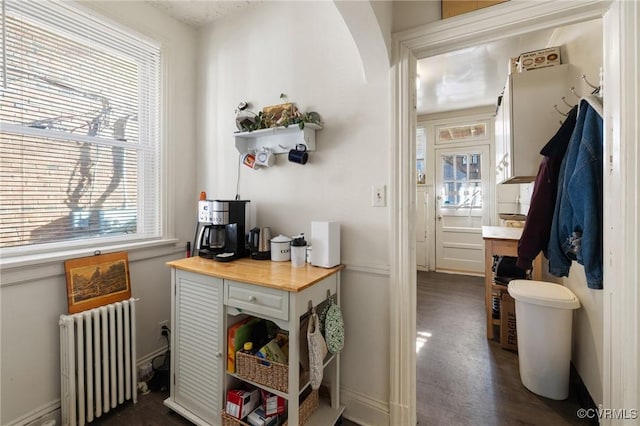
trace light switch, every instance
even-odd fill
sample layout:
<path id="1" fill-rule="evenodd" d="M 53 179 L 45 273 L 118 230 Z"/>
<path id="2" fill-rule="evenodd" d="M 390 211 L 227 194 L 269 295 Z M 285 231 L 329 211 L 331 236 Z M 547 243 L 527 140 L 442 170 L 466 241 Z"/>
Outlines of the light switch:
<path id="1" fill-rule="evenodd" d="M 372 186 L 372 207 L 382 207 L 386 206 L 386 185 L 380 186 Z"/>

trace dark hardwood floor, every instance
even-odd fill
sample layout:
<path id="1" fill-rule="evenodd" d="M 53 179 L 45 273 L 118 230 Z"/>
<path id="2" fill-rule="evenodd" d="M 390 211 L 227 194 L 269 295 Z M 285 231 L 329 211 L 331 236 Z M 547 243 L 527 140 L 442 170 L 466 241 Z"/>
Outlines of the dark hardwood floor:
<path id="1" fill-rule="evenodd" d="M 191 422 L 166 407 L 163 402 L 169 395 L 169 391 L 159 392 L 151 392 L 145 395 L 141 394 L 138 395 L 138 402 L 134 404 L 130 402 L 116 408 L 90 424 L 92 426 L 194 426 Z M 355 424 L 345 419 L 341 422 L 341 426 L 355 426 Z"/>
<path id="2" fill-rule="evenodd" d="M 486 337 L 486 321 L 484 307 L 484 278 L 429 272 L 418 272 L 417 289 L 417 338 L 425 340 L 417 353 L 417 416 L 419 425 L 455 426 L 474 425 L 581 425 L 590 423 L 577 417 L 577 410 L 581 407 L 573 391 L 567 401 L 555 401 L 539 396 L 527 390 L 520 381 L 517 353 L 505 350 L 495 341 L 488 341 Z"/>
<path id="3" fill-rule="evenodd" d="M 90 424 L 93 426 L 192 426 L 193 424 L 181 416 L 173 412 L 162 403 L 169 395 L 169 391 L 157 391 L 146 394 L 138 394 L 138 400 L 136 404 L 129 402 L 116 408 Z"/>
<path id="4" fill-rule="evenodd" d="M 590 421 L 578 419 L 576 413 L 580 406 L 574 393 L 565 401 L 554 401 L 533 394 L 522 385 L 519 376 L 517 354 L 501 348 L 500 343 L 486 340 L 484 308 L 484 278 L 429 272 L 418 272 L 417 299 L 417 325 L 419 348 L 417 355 L 417 417 L 419 426 L 451 426 L 572 425 L 588 425 Z M 139 396 L 137 404 L 125 404 L 91 424 L 97 426 L 189 426 L 193 424 L 163 406 L 163 400 L 168 397 L 168 392 L 153 392 Z M 356 425 L 345 419 L 342 426 Z"/>

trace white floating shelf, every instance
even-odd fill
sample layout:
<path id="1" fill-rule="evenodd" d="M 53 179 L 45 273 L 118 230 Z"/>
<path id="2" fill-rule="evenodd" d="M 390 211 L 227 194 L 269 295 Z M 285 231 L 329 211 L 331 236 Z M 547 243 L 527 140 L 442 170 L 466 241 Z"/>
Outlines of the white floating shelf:
<path id="1" fill-rule="evenodd" d="M 234 133 L 236 149 L 241 153 L 254 152 L 262 151 L 265 147 L 275 154 L 287 153 L 292 149 L 301 144 L 306 146 L 307 151 L 315 151 L 316 145 L 315 131 L 322 129 L 322 126 L 312 123 L 305 123 L 304 129 L 301 130 L 297 124 L 293 124 L 286 127 L 280 127 L 263 129 L 247 132 Z"/>

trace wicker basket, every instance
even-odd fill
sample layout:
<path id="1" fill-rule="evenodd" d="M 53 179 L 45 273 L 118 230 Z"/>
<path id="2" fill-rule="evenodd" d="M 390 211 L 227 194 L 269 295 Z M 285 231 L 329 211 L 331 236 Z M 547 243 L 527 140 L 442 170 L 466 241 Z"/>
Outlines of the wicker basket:
<path id="1" fill-rule="evenodd" d="M 299 406 L 299 425 L 302 426 L 317 409 L 319 405 L 319 397 L 318 390 L 313 390 L 305 399 Z M 283 426 L 288 426 L 288 421 L 286 421 Z"/>
<path id="2" fill-rule="evenodd" d="M 240 420 L 228 414 L 224 411 L 222 411 L 221 414 L 222 422 L 222 426 L 251 426 L 251 425 Z"/>
<path id="3" fill-rule="evenodd" d="M 288 394 L 288 365 L 279 363 L 272 361 L 266 361 L 262 358 L 241 352 L 236 352 L 236 372 L 238 376 L 269 387 Z"/>
<path id="4" fill-rule="evenodd" d="M 319 404 L 319 395 L 317 389 L 311 392 L 299 406 L 299 425 L 302 426 L 317 409 Z M 222 426 L 250 426 L 250 425 L 228 414 L 224 410 L 221 412 Z M 288 421 L 284 422 L 283 426 L 288 426 Z"/>

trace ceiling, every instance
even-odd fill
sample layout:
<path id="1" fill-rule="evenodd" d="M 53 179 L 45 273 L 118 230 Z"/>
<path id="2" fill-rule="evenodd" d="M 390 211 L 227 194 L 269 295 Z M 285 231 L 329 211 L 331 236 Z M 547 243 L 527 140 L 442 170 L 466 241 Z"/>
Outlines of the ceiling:
<path id="1" fill-rule="evenodd" d="M 418 115 L 428 114 L 496 104 L 497 100 L 503 89 L 508 73 L 510 58 L 526 52 L 546 47 L 554 29 L 549 29 L 501 40 L 435 56 L 418 60 L 417 65 L 418 80 L 417 84 L 417 109 Z"/>
<path id="2" fill-rule="evenodd" d="M 417 64 L 417 72 L 420 81 L 417 96 L 417 114 L 422 115 L 495 104 L 502 90 L 508 74 L 509 58 L 530 51 L 546 47 L 553 30 L 544 30 L 523 36 L 519 36 L 419 60 Z M 144 0 L 148 3 L 180 21 L 195 28 L 201 27 L 217 20 L 246 9 L 265 0 L 231 0 L 227 1 L 181 0 Z"/>
<path id="3" fill-rule="evenodd" d="M 169 0 L 144 0 L 148 3 L 180 21 L 188 25 L 195 27 L 201 27 L 224 17 L 245 9 L 264 0 Z"/>

